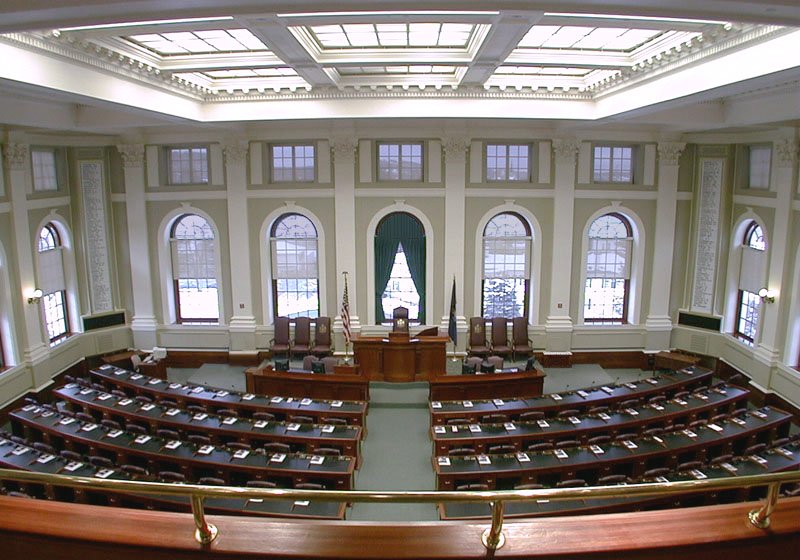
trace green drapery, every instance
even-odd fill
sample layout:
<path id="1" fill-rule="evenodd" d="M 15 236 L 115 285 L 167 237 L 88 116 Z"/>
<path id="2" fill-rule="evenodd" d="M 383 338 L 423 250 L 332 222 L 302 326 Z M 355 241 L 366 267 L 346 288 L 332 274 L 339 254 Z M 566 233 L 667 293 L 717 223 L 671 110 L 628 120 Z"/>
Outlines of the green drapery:
<path id="1" fill-rule="evenodd" d="M 425 272 L 426 251 L 424 229 L 419 221 L 413 215 L 403 212 L 397 212 L 388 215 L 383 219 L 376 230 L 375 243 L 375 317 L 378 324 L 382 323 L 385 319 L 382 304 L 382 297 L 390 277 L 398 247 L 401 243 L 405 253 L 413 282 L 420 297 L 419 321 L 424 324 L 425 318 Z"/>

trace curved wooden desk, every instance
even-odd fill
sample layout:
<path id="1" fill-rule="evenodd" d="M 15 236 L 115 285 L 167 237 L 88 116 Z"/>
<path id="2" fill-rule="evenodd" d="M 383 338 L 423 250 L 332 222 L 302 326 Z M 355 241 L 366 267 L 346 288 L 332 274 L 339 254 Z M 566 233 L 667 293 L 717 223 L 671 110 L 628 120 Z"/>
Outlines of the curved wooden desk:
<path id="1" fill-rule="evenodd" d="M 398 332 L 390 332 L 388 338 L 378 337 L 359 337 L 353 339 L 354 356 L 364 375 L 371 380 L 398 382 L 407 382 L 430 379 L 445 374 L 446 364 L 446 345 L 448 338 L 439 336 L 409 337 L 408 333 Z"/>

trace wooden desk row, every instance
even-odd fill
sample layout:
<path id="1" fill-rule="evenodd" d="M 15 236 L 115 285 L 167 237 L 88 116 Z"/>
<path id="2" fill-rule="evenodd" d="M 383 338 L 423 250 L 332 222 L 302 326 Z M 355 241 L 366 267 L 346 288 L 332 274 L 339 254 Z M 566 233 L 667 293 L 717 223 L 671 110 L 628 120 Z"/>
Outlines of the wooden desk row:
<path id="1" fill-rule="evenodd" d="M 313 399 L 307 404 L 300 398 L 277 395 L 270 396 L 266 395 L 214 389 L 190 383 L 172 383 L 107 365 L 91 370 L 92 377 L 101 382 L 136 395 L 140 394 L 159 399 L 168 399 L 176 401 L 179 405 L 196 404 L 207 407 L 210 412 L 225 408 L 235 409 L 241 416 L 251 416 L 253 412 L 262 411 L 275 414 L 278 419 L 285 420 L 288 416 L 300 414 L 314 418 L 317 423 L 324 424 L 324 418 L 343 418 L 350 424 L 364 427 L 366 423 L 367 403 L 359 401 Z"/>
<path id="2" fill-rule="evenodd" d="M 237 441 L 255 445 L 266 442 L 279 442 L 289 444 L 294 452 L 314 453 L 317 448 L 328 447 L 339 449 L 344 455 L 359 457 L 361 430 L 360 426 L 345 426 L 302 424 L 288 422 L 260 421 L 249 418 L 228 418 L 212 414 L 200 415 L 184 409 L 168 407 L 157 404 L 143 404 L 129 398 L 124 398 L 74 384 L 69 384 L 53 391 L 55 397 L 70 403 L 88 413 L 95 413 L 103 418 L 148 425 L 152 434 L 159 428 L 176 430 L 185 434 L 198 434 L 207 435 L 222 443 Z"/>
<path id="3" fill-rule="evenodd" d="M 562 501 L 536 500 L 521 502 L 506 502 L 504 513 L 505 518 L 518 518 L 565 515 L 580 515 L 637 510 L 662 505 L 672 507 L 676 500 L 683 502 L 697 498 L 697 492 L 687 494 L 662 496 L 579 499 Z M 718 465 L 706 465 L 699 469 L 687 472 L 674 472 L 664 478 L 670 482 L 756 475 L 794 470 L 800 468 L 800 440 L 781 447 L 770 449 L 755 456 L 739 457 L 724 466 Z M 453 503 L 439 504 L 440 518 L 444 520 L 467 520 L 491 518 L 491 507 L 489 503 Z M 763 487 L 753 496 L 748 488 L 729 490 L 730 498 L 740 500 L 758 499 L 763 492 Z M 715 503 L 719 501 L 715 495 L 720 491 L 702 493 L 702 497 L 705 504 Z M 637 482 L 649 482 L 652 480 L 641 479 Z"/>
<path id="4" fill-rule="evenodd" d="M 467 375 L 456 375 L 440 376 L 430 379 L 429 400 L 435 401 L 473 399 L 482 399 L 516 397 L 523 395 L 528 396 L 537 396 L 542 395 L 545 375 L 541 370 L 524 371 L 515 369 L 510 369 L 486 374 L 479 373 Z"/>
<path id="5" fill-rule="evenodd" d="M 344 519 L 346 504 L 333 502 L 281 500 L 257 500 L 237 498 L 205 498 L 204 505 L 205 513 L 314 519 Z M 84 477 L 95 477 L 114 480 L 132 480 L 131 476 L 122 470 L 97 468 L 87 463 L 69 461 L 59 456 L 54 456 L 0 437 L 0 467 L 53 474 L 67 474 Z M 44 489 L 44 495 L 47 499 L 83 503 L 94 503 L 98 505 L 115 505 L 174 511 L 191 511 L 189 498 L 169 495 L 135 494 L 112 492 L 104 492 L 99 496 L 88 496 L 84 490 L 48 485 Z M 158 481 L 152 478 L 138 478 L 137 480 Z"/>
<path id="6" fill-rule="evenodd" d="M 620 433 L 641 433 L 644 429 L 656 426 L 662 427 L 674 421 L 692 421 L 703 415 L 709 416 L 711 412 L 731 412 L 737 404 L 744 404 L 749 394 L 747 390 L 736 387 L 717 386 L 707 391 L 691 394 L 681 399 L 675 399 L 618 411 L 610 411 L 602 416 L 595 414 L 586 414 L 570 418 L 549 418 L 541 421 L 438 426 L 430 428 L 436 454 L 447 455 L 450 449 L 468 446 L 474 448 L 477 453 L 486 453 L 489 446 L 509 444 L 517 450 L 525 450 L 529 444 L 547 441 L 551 442 L 576 439 L 583 440 L 599 435 L 616 435 Z"/>
<path id="7" fill-rule="evenodd" d="M 464 483 L 485 483 L 491 488 L 513 488 L 516 484 L 535 483 L 553 484 L 563 479 L 580 478 L 591 484 L 605 474 L 623 474 L 634 477 L 649 469 L 705 457 L 707 453 L 740 452 L 757 438 L 763 441 L 771 441 L 777 434 L 784 436 L 788 434 L 791 415 L 776 409 L 766 407 L 758 411 L 745 413 L 741 418 L 731 419 L 716 425 L 702 426 L 652 437 L 639 438 L 634 442 L 618 442 L 600 446 L 567 448 L 548 452 L 458 457 L 437 457 L 434 463 L 438 490 L 450 490 Z"/>
<path id="8" fill-rule="evenodd" d="M 86 423 L 35 405 L 28 405 L 10 414 L 14 434 L 33 439 L 32 435 L 41 434 L 52 446 L 76 449 L 80 452 L 85 448 L 92 454 L 113 454 L 116 458 L 116 464 L 145 463 L 151 472 L 162 470 L 180 470 L 190 481 L 205 476 L 214 476 L 235 484 L 242 484 L 248 481 L 268 478 L 289 481 L 292 486 L 304 482 L 322 483 L 328 489 L 351 490 L 356 460 L 352 457 L 320 457 L 303 454 L 261 453 L 257 451 L 241 454 L 223 447 L 197 445 L 190 442 L 168 441 L 156 436 L 142 436 L 124 431 L 112 431 L 96 424 Z"/>
<path id="9" fill-rule="evenodd" d="M 480 418 L 487 415 L 499 413 L 505 414 L 512 418 L 518 418 L 520 414 L 530 411 L 542 411 L 551 416 L 564 409 L 576 409 L 583 411 L 595 406 L 606 406 L 627 400 L 647 398 L 656 395 L 672 396 L 678 391 L 709 385 L 712 379 L 712 371 L 695 366 L 690 368 L 653 377 L 635 382 L 584 389 L 560 394 L 556 393 L 530 398 L 516 398 L 468 401 L 433 401 L 429 404 L 433 424 L 446 424 L 449 418 L 466 418 L 471 423 L 480 422 Z"/>
<path id="10" fill-rule="evenodd" d="M 301 370 L 293 370 L 285 372 L 274 371 L 272 364 L 261 368 L 249 368 L 245 370 L 247 392 L 251 393 L 280 395 L 297 398 L 308 397 L 317 399 L 363 401 L 369 401 L 369 379 L 361 374 L 358 367 L 344 366 L 336 366 L 334 374 L 318 374 Z"/>

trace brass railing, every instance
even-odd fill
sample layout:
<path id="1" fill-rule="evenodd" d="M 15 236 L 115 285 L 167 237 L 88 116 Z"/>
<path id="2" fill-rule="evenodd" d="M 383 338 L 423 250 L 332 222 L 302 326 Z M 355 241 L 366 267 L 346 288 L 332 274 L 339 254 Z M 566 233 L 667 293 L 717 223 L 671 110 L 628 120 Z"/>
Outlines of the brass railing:
<path id="1" fill-rule="evenodd" d="M 204 513 L 204 499 L 210 497 L 278 500 L 283 499 L 309 500 L 356 503 L 397 503 L 490 502 L 492 509 L 491 525 L 483 532 L 482 541 L 487 550 L 495 550 L 503 546 L 505 537 L 502 531 L 504 503 L 510 501 L 559 500 L 681 494 L 693 492 L 768 485 L 768 490 L 764 505 L 748 513 L 749 522 L 757 528 L 766 529 L 770 524 L 770 517 L 778 500 L 781 483 L 800 482 L 800 471 L 699 480 L 575 488 L 469 492 L 459 491 L 334 491 L 279 489 L 264 489 L 134 481 L 122 481 L 4 469 L 0 469 L 0 479 L 49 484 L 74 488 L 150 494 L 189 496 L 195 524 L 195 539 L 202 544 L 212 543 L 218 533 L 217 528 L 206 520 Z"/>

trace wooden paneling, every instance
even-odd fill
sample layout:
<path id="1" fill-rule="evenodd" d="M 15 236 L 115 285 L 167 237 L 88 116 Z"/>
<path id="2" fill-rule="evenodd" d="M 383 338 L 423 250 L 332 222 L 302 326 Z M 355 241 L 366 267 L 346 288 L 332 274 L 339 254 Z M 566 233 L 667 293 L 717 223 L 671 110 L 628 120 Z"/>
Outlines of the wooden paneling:
<path id="1" fill-rule="evenodd" d="M 344 400 L 367 401 L 369 397 L 369 383 L 367 378 L 359 374 L 317 374 L 297 372 L 277 372 L 269 365 L 264 368 L 249 368 L 245 371 L 247 388 L 248 392 L 267 395 L 278 395 L 290 397 L 308 398 L 335 400 Z M 359 368 L 347 368 L 353 372 L 359 372 Z"/>
<path id="2" fill-rule="evenodd" d="M 539 371 L 522 371 L 518 372 L 502 372 L 486 374 L 466 375 L 440 376 L 430 380 L 429 400 L 451 400 L 505 398 L 542 395 L 544 373 Z"/>
<path id="3" fill-rule="evenodd" d="M 228 363 L 228 351 L 183 351 L 169 350 L 167 354 L 167 367 L 186 368 L 198 368 L 207 363 Z"/>

